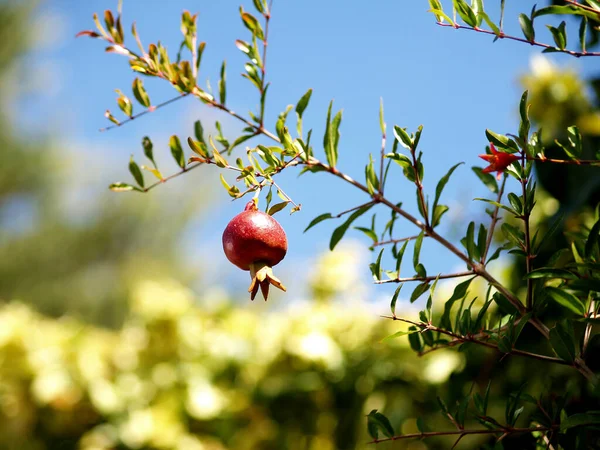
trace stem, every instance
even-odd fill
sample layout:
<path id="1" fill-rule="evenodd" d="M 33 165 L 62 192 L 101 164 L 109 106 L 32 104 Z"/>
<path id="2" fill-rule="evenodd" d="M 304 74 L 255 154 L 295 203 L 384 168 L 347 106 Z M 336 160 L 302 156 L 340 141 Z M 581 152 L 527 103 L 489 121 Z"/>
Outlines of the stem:
<path id="1" fill-rule="evenodd" d="M 455 24 L 449 24 L 437 22 L 437 25 L 444 27 L 451 27 L 457 29 L 462 29 L 492 35 L 497 37 L 500 39 L 507 39 L 517 41 L 544 48 L 551 48 L 557 52 L 565 53 L 576 57 L 589 56 L 600 56 L 600 52 L 581 52 L 564 49 L 562 50 L 554 46 L 534 41 L 530 41 L 526 39 L 518 37 L 507 35 L 503 33 L 497 34 L 492 31 L 488 30 Z"/>
<path id="2" fill-rule="evenodd" d="M 190 95 L 192 93 L 188 92 L 189 93 L 184 93 L 177 96 L 157 105 L 151 107 L 137 114 L 131 116 L 125 120 L 113 125 L 103 128 L 98 131 L 103 132 L 123 126 L 125 124 L 154 111 L 177 101 Z"/>
<path id="3" fill-rule="evenodd" d="M 380 241 L 373 244 L 373 247 L 378 246 L 386 245 L 390 244 L 394 244 L 403 242 L 417 239 L 420 235 L 414 235 L 416 236 L 412 236 L 404 238 L 396 239 L 392 239 L 384 241 Z"/>
<path id="4" fill-rule="evenodd" d="M 418 201 L 421 207 L 422 214 L 424 218 L 426 227 L 429 228 L 430 224 L 429 225 L 428 210 L 423 193 L 423 186 L 419 177 L 418 164 L 416 156 L 416 149 L 412 148 L 410 149 L 413 162 L 413 168 L 415 180 L 414 182 L 417 188 Z"/>
<path id="5" fill-rule="evenodd" d="M 415 281 L 428 282 L 433 281 L 437 279 L 449 279 L 454 278 L 465 277 L 475 275 L 473 271 L 464 271 L 466 272 L 461 272 L 450 274 L 422 277 L 400 278 L 385 280 L 375 281 L 374 284 L 400 283 L 407 282 Z"/>
<path id="6" fill-rule="evenodd" d="M 554 428 L 544 427 L 514 428 L 510 427 L 503 427 L 498 429 L 488 429 L 466 430 L 439 431 L 437 432 L 424 432 L 408 434 L 398 435 L 388 438 L 372 440 L 369 444 L 374 443 L 376 444 L 381 442 L 405 439 L 424 438 L 436 436 L 445 436 L 458 435 L 463 436 L 470 435 L 501 434 L 508 433 L 506 434 L 527 433 L 538 431 L 550 431 Z"/>
<path id="7" fill-rule="evenodd" d="M 379 187 L 378 191 L 382 196 L 384 193 L 384 163 L 386 143 L 386 139 L 385 122 L 383 125 L 382 139 L 380 157 L 380 168 L 379 183 Z"/>
<path id="8" fill-rule="evenodd" d="M 480 262 L 484 265 L 486 264 L 486 259 L 490 249 L 494 233 L 495 227 L 498 221 L 500 207 L 496 206 L 493 213 L 490 226 L 488 233 L 485 249 Z M 498 194 L 496 202 L 500 204 L 503 194 L 506 182 L 508 176 L 505 174 L 500 188 Z"/>
<path id="9" fill-rule="evenodd" d="M 589 165 L 600 166 L 600 160 L 564 160 L 548 158 L 544 156 L 540 157 L 532 157 L 528 156 L 527 159 L 528 161 L 547 162 L 558 164 L 577 165 Z"/>
<path id="10" fill-rule="evenodd" d="M 521 157 L 523 175 L 520 180 L 522 188 L 523 204 L 523 212 L 522 219 L 524 223 L 525 237 L 525 242 L 526 274 L 529 274 L 532 270 L 531 240 L 530 233 L 530 226 L 529 221 L 531 212 L 528 207 L 527 189 L 528 179 L 526 176 L 526 154 L 524 150 Z M 526 306 L 529 311 L 533 309 L 533 280 L 528 277 L 527 282 Z"/>
<path id="11" fill-rule="evenodd" d="M 271 11 L 273 0 L 271 0 L 269 4 L 268 10 L 263 15 L 265 18 L 265 29 L 263 43 L 263 54 L 261 68 L 261 87 L 260 85 L 261 102 L 262 104 L 262 98 L 264 94 L 265 89 L 266 71 L 267 51 L 268 45 L 268 41 L 269 27 L 271 15 Z M 263 128 L 264 124 L 264 112 L 261 106 L 260 123 L 260 128 Z"/>

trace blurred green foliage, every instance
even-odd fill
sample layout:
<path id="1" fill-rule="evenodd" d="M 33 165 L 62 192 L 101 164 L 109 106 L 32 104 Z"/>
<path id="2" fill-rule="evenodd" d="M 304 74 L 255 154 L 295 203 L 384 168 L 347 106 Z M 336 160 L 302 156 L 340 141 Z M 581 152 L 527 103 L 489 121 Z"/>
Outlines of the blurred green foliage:
<path id="1" fill-rule="evenodd" d="M 15 100 L 16 85 L 27 70 L 27 64 L 19 57 L 32 43 L 31 33 L 25 36 L 24 29 L 34 10 L 30 2 L 0 2 L 0 58 L 0 157 L 0 255 L 11 255 L 0 259 L 0 300 L 18 299 L 56 317 L 68 312 L 105 325 L 118 325 L 124 318 L 128 288 L 139 275 L 184 273 L 180 260 L 176 256 L 179 233 L 197 207 L 190 201 L 160 203 L 161 196 L 138 198 L 116 197 L 107 191 L 100 195 L 89 192 L 80 174 L 59 161 L 72 160 L 60 151 L 55 137 L 29 133 L 25 141 L 13 124 L 11 100 Z M 77 202 L 77 213 L 69 209 L 69 202 Z M 158 213 L 159 208 L 170 220 L 164 221 Z"/>

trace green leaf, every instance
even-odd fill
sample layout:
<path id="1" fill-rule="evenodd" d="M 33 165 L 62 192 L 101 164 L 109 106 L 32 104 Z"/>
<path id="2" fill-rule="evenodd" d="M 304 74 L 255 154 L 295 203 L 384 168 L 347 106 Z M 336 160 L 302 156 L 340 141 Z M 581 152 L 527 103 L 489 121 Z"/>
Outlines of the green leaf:
<path id="1" fill-rule="evenodd" d="M 243 11 L 240 7 L 241 18 L 244 24 L 252 33 L 256 38 L 260 40 L 264 40 L 264 33 L 260 24 L 258 20 L 252 15 Z"/>
<path id="2" fill-rule="evenodd" d="M 420 253 L 423 240 L 424 236 L 424 231 L 421 231 L 421 232 L 418 236 L 415 242 L 414 248 L 413 259 L 413 266 L 416 271 L 418 264 L 419 266 Z"/>
<path id="3" fill-rule="evenodd" d="M 477 18 L 473 10 L 470 5 L 463 0 L 453 0 L 456 11 L 466 24 L 472 27 L 477 27 Z"/>
<path id="4" fill-rule="evenodd" d="M 203 127 L 200 120 L 196 120 L 194 124 L 194 133 L 197 140 L 202 143 L 206 145 L 206 142 L 204 138 L 204 132 Z"/>
<path id="5" fill-rule="evenodd" d="M 560 426 L 561 432 L 563 432 L 571 428 L 580 426 L 600 424 L 600 411 L 587 411 L 589 412 L 575 414 L 568 417 L 562 421 Z"/>
<path id="6" fill-rule="evenodd" d="M 374 205 L 371 203 L 353 212 L 345 222 L 334 230 L 330 242 L 330 250 L 333 250 L 342 238 L 350 226 L 353 222 L 355 220 L 370 209 Z"/>
<path id="7" fill-rule="evenodd" d="M 513 152 L 518 152 L 519 148 L 515 141 L 504 135 L 498 134 L 486 128 L 486 136 L 489 142 L 493 143 L 493 144 L 501 149 L 505 149 L 510 150 Z"/>
<path id="8" fill-rule="evenodd" d="M 377 258 L 375 263 L 370 264 L 370 267 L 372 274 L 374 280 L 377 281 L 381 280 L 381 261 L 382 255 L 385 249 L 383 248 L 382 248 Z"/>
<path id="9" fill-rule="evenodd" d="M 394 435 L 393 427 L 391 425 L 388 418 L 374 409 L 368 415 L 368 423 L 371 423 L 387 437 L 390 438 Z M 376 435 L 374 438 L 376 439 Z"/>
<path id="10" fill-rule="evenodd" d="M 450 168 L 446 174 L 440 179 L 436 187 L 436 191 L 433 206 L 434 211 L 438 203 L 440 197 L 445 187 L 454 171 L 457 167 L 462 164 L 462 162 L 456 164 Z"/>
<path id="11" fill-rule="evenodd" d="M 493 295 L 493 299 L 503 312 L 507 314 L 513 315 L 518 313 L 516 308 L 504 295 L 499 292 L 497 292 Z"/>
<path id="12" fill-rule="evenodd" d="M 596 21 L 598 20 L 598 14 L 592 11 L 588 11 L 584 9 L 569 5 L 554 5 L 539 9 L 532 15 L 535 17 L 546 15 L 580 15 Z"/>
<path id="13" fill-rule="evenodd" d="M 145 155 L 153 164 L 156 168 L 156 164 L 153 157 L 153 144 L 152 142 L 148 136 L 144 136 L 142 139 L 142 145 L 144 152 Z"/>
<path id="14" fill-rule="evenodd" d="M 496 35 L 498 37 L 500 34 L 500 30 L 498 26 L 494 23 L 484 11 L 480 11 L 479 13 L 478 11 L 478 18 L 479 18 L 483 19 L 490 28 Z"/>
<path id="15" fill-rule="evenodd" d="M 580 43 L 581 51 L 585 53 L 586 51 L 587 31 L 588 25 L 588 21 L 587 17 L 583 17 L 580 24 L 579 31 L 579 39 Z"/>
<path id="16" fill-rule="evenodd" d="M 369 154 L 369 163 L 365 167 L 365 178 L 368 191 L 370 195 L 373 195 L 375 191 L 379 188 L 379 181 L 377 176 L 375 172 L 374 163 L 373 159 L 372 154 Z"/>
<path id="17" fill-rule="evenodd" d="M 383 136 L 386 132 L 386 125 L 384 121 L 384 117 L 383 100 L 384 99 L 380 98 L 380 103 L 379 116 L 380 128 Z"/>
<path id="18" fill-rule="evenodd" d="M 519 22 L 522 31 L 526 39 L 530 42 L 535 42 L 535 32 L 532 20 L 525 14 L 521 13 L 519 16 Z"/>
<path id="19" fill-rule="evenodd" d="M 383 343 L 394 339 L 400 337 L 408 335 L 415 333 L 419 331 L 418 329 L 413 329 L 415 330 L 403 331 L 399 331 L 382 339 L 380 342 Z"/>
<path id="20" fill-rule="evenodd" d="M 221 68 L 220 74 L 220 78 L 218 84 L 219 96 L 219 100 L 221 105 L 225 105 L 226 101 L 226 61 L 223 61 Z"/>
<path id="21" fill-rule="evenodd" d="M 549 334 L 551 346 L 557 355 L 562 359 L 570 363 L 574 361 L 576 355 L 575 350 L 575 345 L 571 337 L 560 324 L 558 324 L 551 329 Z"/>
<path id="22" fill-rule="evenodd" d="M 288 205 L 289 201 L 285 201 L 275 204 L 269 208 L 268 213 L 268 215 L 272 216 L 278 212 L 284 209 Z"/>
<path id="23" fill-rule="evenodd" d="M 434 209 L 433 210 L 432 218 L 432 222 L 431 224 L 433 228 L 437 227 L 439 224 L 443 215 L 449 210 L 449 207 L 445 205 L 436 205 Z"/>
<path id="24" fill-rule="evenodd" d="M 206 147 L 205 143 L 199 142 L 194 141 L 191 137 L 188 137 L 187 141 L 189 146 L 193 152 L 207 159 L 211 158 Z"/>
<path id="25" fill-rule="evenodd" d="M 406 131 L 406 130 L 395 125 L 394 128 L 394 134 L 396 138 L 401 145 L 409 150 L 413 148 L 414 143 L 412 139 Z"/>
<path id="26" fill-rule="evenodd" d="M 569 271 L 564 269 L 546 268 L 541 268 L 532 271 L 524 276 L 523 279 L 537 279 L 546 278 L 557 279 L 578 279 L 577 275 Z"/>
<path id="27" fill-rule="evenodd" d="M 308 105 L 313 91 L 311 87 L 305 94 L 304 94 L 298 102 L 296 106 L 295 110 L 299 117 L 303 117 L 302 116 L 305 110 Z"/>
<path id="28" fill-rule="evenodd" d="M 408 244 L 408 241 L 405 241 L 398 254 L 396 258 L 396 271 L 399 277 L 400 273 L 400 272 L 402 260 Z"/>
<path id="29" fill-rule="evenodd" d="M 411 304 L 415 301 L 422 295 L 430 288 L 430 284 L 427 282 L 423 282 L 418 285 L 412 293 L 410 299 Z"/>
<path id="30" fill-rule="evenodd" d="M 528 91 L 526 90 L 522 95 L 519 108 L 521 121 L 520 122 L 519 132 L 519 136 L 523 142 L 527 142 L 529 138 L 530 124 L 530 120 L 528 114 L 529 107 L 528 103 Z"/>
<path id="31" fill-rule="evenodd" d="M 318 216 L 311 221 L 304 231 L 305 232 L 307 231 L 314 226 L 323 221 L 328 219 L 332 219 L 334 217 L 329 213 L 325 213 Z"/>
<path id="32" fill-rule="evenodd" d="M 444 311 L 440 321 L 441 327 L 451 331 L 452 328 L 450 318 L 451 310 L 453 305 L 456 301 L 461 300 L 466 296 L 468 289 L 471 283 L 475 277 L 466 280 L 460 283 L 455 287 L 452 295 L 445 303 L 444 307 Z"/>
<path id="33" fill-rule="evenodd" d="M 312 93 L 312 89 L 309 89 L 301 98 L 298 102 L 295 109 L 297 116 L 297 130 L 298 136 L 302 136 L 302 117 L 305 110 L 309 103 Z"/>
<path id="34" fill-rule="evenodd" d="M 472 169 L 473 171 L 486 187 L 492 191 L 492 193 L 498 193 L 498 186 L 497 181 L 493 175 L 489 173 L 482 173 L 483 168 L 473 166 Z"/>
<path id="35" fill-rule="evenodd" d="M 137 101 L 143 106 L 147 108 L 150 107 L 151 103 L 148 95 L 144 87 L 141 79 L 135 77 L 132 87 L 134 95 Z"/>
<path id="36" fill-rule="evenodd" d="M 143 175 L 139 167 L 135 161 L 134 162 L 133 155 L 130 158 L 129 166 L 129 170 L 132 175 L 137 183 L 141 188 L 144 188 L 144 180 Z"/>
<path id="37" fill-rule="evenodd" d="M 118 95 L 117 102 L 119 107 L 123 113 L 129 117 L 133 116 L 132 115 L 133 110 L 133 106 L 130 99 L 124 95 L 119 89 L 115 90 Z"/>
<path id="38" fill-rule="evenodd" d="M 548 30 L 549 29 L 553 36 L 554 41 L 556 45 L 560 50 L 564 50 L 567 46 L 566 23 L 565 21 L 562 21 L 558 27 L 554 27 L 549 25 L 547 25 Z"/>
<path id="39" fill-rule="evenodd" d="M 563 289 L 552 287 L 546 287 L 544 290 L 552 299 L 562 306 L 581 316 L 585 315 L 585 307 L 583 303 L 574 295 L 568 292 Z"/>
<path id="40" fill-rule="evenodd" d="M 395 309 L 397 300 L 399 296 L 401 290 L 403 286 L 403 283 L 400 283 L 398 287 L 396 289 L 392 298 L 390 306 L 392 316 L 396 317 Z"/>
<path id="41" fill-rule="evenodd" d="M 174 135 L 169 139 L 169 144 L 171 151 L 173 157 L 177 163 L 182 169 L 185 168 L 185 158 L 181 144 L 178 136 Z"/>
<path id="42" fill-rule="evenodd" d="M 112 183 L 109 187 L 109 189 L 115 192 L 123 192 L 135 190 L 136 191 L 143 192 L 142 190 L 134 186 L 121 182 L 115 182 L 117 183 Z"/>

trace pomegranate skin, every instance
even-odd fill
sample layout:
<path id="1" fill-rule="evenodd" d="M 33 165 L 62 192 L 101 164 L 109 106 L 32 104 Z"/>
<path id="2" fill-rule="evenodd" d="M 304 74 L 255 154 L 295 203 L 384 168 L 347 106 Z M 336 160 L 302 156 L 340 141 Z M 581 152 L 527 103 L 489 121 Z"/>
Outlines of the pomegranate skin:
<path id="1" fill-rule="evenodd" d="M 250 270 L 250 265 L 261 262 L 271 267 L 276 265 L 285 257 L 287 250 L 287 240 L 285 232 L 279 223 L 268 214 L 258 211 L 254 202 L 249 202 L 244 211 L 233 218 L 224 230 L 222 241 L 225 254 L 229 261 L 243 270 Z"/>

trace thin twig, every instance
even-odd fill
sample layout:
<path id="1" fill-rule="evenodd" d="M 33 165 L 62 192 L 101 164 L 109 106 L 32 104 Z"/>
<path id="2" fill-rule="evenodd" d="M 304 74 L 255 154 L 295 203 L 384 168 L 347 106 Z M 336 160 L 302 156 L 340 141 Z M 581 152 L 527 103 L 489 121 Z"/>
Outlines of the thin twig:
<path id="1" fill-rule="evenodd" d="M 406 434 L 393 436 L 389 438 L 378 439 L 368 442 L 368 444 L 375 444 L 387 441 L 394 441 L 404 439 L 413 439 L 417 438 L 419 439 L 437 436 L 466 435 L 477 435 L 509 433 L 509 434 L 524 433 L 529 433 L 537 431 L 551 431 L 553 428 L 539 426 L 539 427 L 520 428 L 504 427 L 497 429 L 460 430 L 429 432 L 425 432 Z"/>
<path id="2" fill-rule="evenodd" d="M 494 210 L 491 221 L 486 242 L 486 246 L 483 254 L 481 259 L 481 263 L 485 265 L 486 263 L 486 259 L 490 249 L 496 225 L 498 221 L 499 215 L 500 206 L 498 204 Z M 496 202 L 500 205 L 501 201 L 508 176 L 505 174 L 501 185 L 498 194 Z"/>
<path id="3" fill-rule="evenodd" d="M 513 348 L 508 353 L 501 351 L 497 345 L 490 342 L 474 339 L 474 336 L 463 336 L 433 325 L 429 323 L 419 322 L 414 322 L 401 319 L 394 316 L 381 316 L 381 317 L 393 320 L 400 320 L 404 322 L 407 322 L 420 328 L 424 331 L 431 331 L 446 335 L 461 343 L 472 343 L 490 348 L 504 354 L 512 354 L 522 356 L 547 362 L 557 363 L 563 365 L 572 365 L 569 363 L 559 358 L 529 352 Z"/>
<path id="4" fill-rule="evenodd" d="M 372 245 L 373 247 L 378 246 L 392 244 L 400 243 L 403 242 L 417 239 L 420 235 L 414 235 L 416 236 L 412 236 L 404 238 L 396 239 L 392 239 L 384 241 L 379 241 L 375 243 Z M 423 236 L 426 237 L 428 236 Z"/>
<path id="5" fill-rule="evenodd" d="M 261 87 L 260 85 L 261 102 L 265 92 L 266 68 L 268 41 L 269 27 L 271 15 L 271 11 L 273 0 L 269 4 L 268 10 L 263 15 L 265 19 L 265 29 L 263 43 L 263 54 L 261 68 Z M 263 128 L 264 124 L 264 116 L 262 107 L 261 106 L 260 123 L 260 128 Z"/>
<path id="6" fill-rule="evenodd" d="M 553 46 L 535 41 L 530 41 L 526 39 L 508 35 L 503 33 L 497 34 L 495 32 L 488 30 L 455 24 L 450 24 L 437 22 L 437 25 L 444 27 L 451 27 L 457 29 L 461 29 L 474 31 L 495 36 L 501 39 L 507 39 L 517 41 L 544 48 L 550 48 L 558 52 L 569 54 L 576 57 L 591 56 L 600 56 L 600 52 L 580 52 L 564 49 L 562 50 Z"/>
<path id="7" fill-rule="evenodd" d="M 290 196 L 286 194 L 280 186 L 272 179 L 270 179 L 270 181 L 279 191 L 283 196 L 287 198 L 289 202 L 290 202 L 295 206 L 293 207 L 298 207 L 299 205 L 294 202 Z"/>
<path id="8" fill-rule="evenodd" d="M 186 93 L 183 93 L 166 101 L 154 106 L 149 107 L 149 108 L 137 114 L 133 115 L 127 119 L 122 121 L 117 124 L 112 125 L 101 129 L 98 131 L 103 132 L 116 128 L 123 126 L 125 124 L 154 111 L 184 98 L 191 94 L 190 92 Z"/>
<path id="9" fill-rule="evenodd" d="M 447 279 L 463 277 L 471 276 L 476 275 L 473 271 L 467 271 L 463 272 L 433 276 L 422 277 L 400 278 L 391 279 L 387 280 L 383 280 L 375 281 L 374 284 L 400 283 L 407 282 L 415 281 L 428 282 L 433 281 L 437 279 Z"/>
<path id="10" fill-rule="evenodd" d="M 556 164 L 579 165 L 587 165 L 600 166 L 600 160 L 562 160 L 558 159 L 546 158 L 545 156 L 541 157 L 532 157 L 528 156 L 527 159 L 529 161 L 544 162 L 548 162 Z"/>

